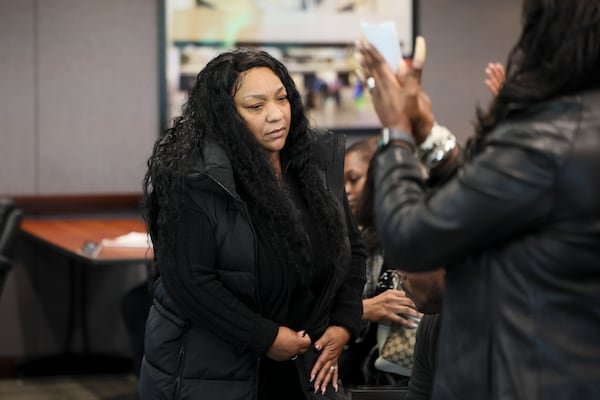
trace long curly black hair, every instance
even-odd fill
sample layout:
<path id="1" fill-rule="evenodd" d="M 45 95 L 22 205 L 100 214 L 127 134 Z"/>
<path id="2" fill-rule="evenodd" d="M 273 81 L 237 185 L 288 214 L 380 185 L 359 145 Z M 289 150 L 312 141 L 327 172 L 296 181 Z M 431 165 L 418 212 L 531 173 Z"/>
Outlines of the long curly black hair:
<path id="1" fill-rule="evenodd" d="M 525 0 L 523 4 L 523 27 L 521 35 L 508 57 L 506 72 L 506 79 L 499 93 L 492 102 L 487 111 L 478 108 L 476 136 L 468 143 L 468 152 L 471 156 L 480 151 L 483 138 L 500 122 L 510 115 L 524 111 L 536 104 L 551 98 L 593 88 L 600 87 L 600 0 Z"/>
<path id="2" fill-rule="evenodd" d="M 236 49 L 218 55 L 200 71 L 179 116 L 155 144 L 144 180 L 144 216 L 153 241 L 158 270 L 169 267 L 174 261 L 175 235 L 185 177 L 201 157 L 204 140 L 215 141 L 225 152 L 231 163 L 237 191 L 246 203 L 252 220 L 260 222 L 267 241 L 275 251 L 275 255 L 285 267 L 295 268 L 301 273 L 300 277 L 305 282 L 310 272 L 307 248 L 307 237 L 285 186 L 279 181 L 265 151 L 247 128 L 235 107 L 234 97 L 241 84 L 243 72 L 256 67 L 268 67 L 279 77 L 286 90 L 291 109 L 291 120 L 289 132 L 282 154 L 282 159 L 290 160 L 286 172 L 295 179 L 314 219 L 332 265 L 342 252 L 344 238 L 341 205 L 326 188 L 326 184 L 319 172 L 311 147 L 315 139 L 304 112 L 301 96 L 284 65 L 266 52 L 252 49 Z"/>

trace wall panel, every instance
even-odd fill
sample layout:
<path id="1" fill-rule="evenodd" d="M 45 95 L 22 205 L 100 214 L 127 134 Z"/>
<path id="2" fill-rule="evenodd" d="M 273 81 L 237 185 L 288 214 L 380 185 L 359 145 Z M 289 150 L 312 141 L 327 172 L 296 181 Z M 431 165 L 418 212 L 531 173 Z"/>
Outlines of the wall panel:
<path id="1" fill-rule="evenodd" d="M 29 194 L 34 192 L 36 188 L 37 160 L 36 112 L 35 63 L 36 57 L 34 0 L 12 1 L 0 0 L 0 190 L 0 194 L 14 193 Z"/>
<path id="2" fill-rule="evenodd" d="M 128 1 L 111 0 L 105 1 L 54 0 L 39 2 L 39 91 L 40 193 L 60 193 L 139 192 L 147 158 L 154 140 L 158 134 L 158 81 L 157 2 L 144 0 Z"/>

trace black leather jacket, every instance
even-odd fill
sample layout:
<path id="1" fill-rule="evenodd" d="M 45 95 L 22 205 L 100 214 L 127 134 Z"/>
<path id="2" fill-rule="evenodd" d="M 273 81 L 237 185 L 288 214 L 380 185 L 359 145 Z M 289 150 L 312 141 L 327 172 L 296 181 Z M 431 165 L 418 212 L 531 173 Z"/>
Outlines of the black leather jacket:
<path id="1" fill-rule="evenodd" d="M 376 199 L 377 221 L 383 236 L 386 261 L 403 269 L 417 271 L 447 266 L 447 279 L 433 399 L 540 399 L 600 399 L 600 162 L 600 92 L 592 91 L 546 102 L 507 120 L 495 129 L 485 140 L 483 151 L 458 171 L 457 175 L 436 191 L 428 194 L 414 157 L 402 147 L 389 147 L 376 160 Z"/>
<path id="2" fill-rule="evenodd" d="M 251 399 L 255 397 L 257 372 L 260 359 L 269 348 L 277 335 L 278 325 L 260 315 L 256 274 L 256 236 L 245 204 L 236 192 L 230 163 L 223 149 L 206 140 L 202 159 L 186 179 L 183 219 L 177 226 L 183 239 L 177 246 L 178 273 L 164 267 L 153 291 L 154 299 L 146 324 L 145 353 L 140 376 L 140 398 L 144 400 L 165 399 L 201 399 L 206 400 Z M 322 333 L 328 325 L 344 326 L 353 336 L 359 332 L 362 312 L 362 287 L 364 283 L 364 250 L 361 237 L 345 200 L 348 239 L 339 274 L 332 274 L 326 294 L 313 312 L 314 317 L 305 330 Z M 343 195 L 343 169 L 344 137 L 321 131 L 312 148 L 328 186 L 341 202 Z"/>

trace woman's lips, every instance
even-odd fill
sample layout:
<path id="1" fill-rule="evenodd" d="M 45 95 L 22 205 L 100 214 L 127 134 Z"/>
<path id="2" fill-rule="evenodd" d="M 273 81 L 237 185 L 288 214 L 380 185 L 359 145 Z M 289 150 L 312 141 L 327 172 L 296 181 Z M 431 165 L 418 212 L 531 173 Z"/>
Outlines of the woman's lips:
<path id="1" fill-rule="evenodd" d="M 282 137 L 285 133 L 285 129 L 283 128 L 276 130 L 267 133 L 266 137 L 267 136 L 271 138 L 277 138 Z"/>

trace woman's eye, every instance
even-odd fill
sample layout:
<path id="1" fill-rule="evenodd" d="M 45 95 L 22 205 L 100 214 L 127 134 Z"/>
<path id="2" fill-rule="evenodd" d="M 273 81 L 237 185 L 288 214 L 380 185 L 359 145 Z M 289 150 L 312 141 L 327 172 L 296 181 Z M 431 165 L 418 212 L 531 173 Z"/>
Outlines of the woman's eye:
<path id="1" fill-rule="evenodd" d="M 278 98 L 278 101 L 287 101 L 287 95 L 283 96 L 282 96 Z"/>
<path id="2" fill-rule="evenodd" d="M 252 105 L 248 106 L 249 109 L 256 110 L 260 109 L 263 106 L 260 104 L 254 104 L 256 105 Z"/>
<path id="3" fill-rule="evenodd" d="M 346 180 L 347 182 L 353 184 L 353 185 L 357 183 L 359 181 L 360 177 L 350 176 L 346 178 Z"/>

